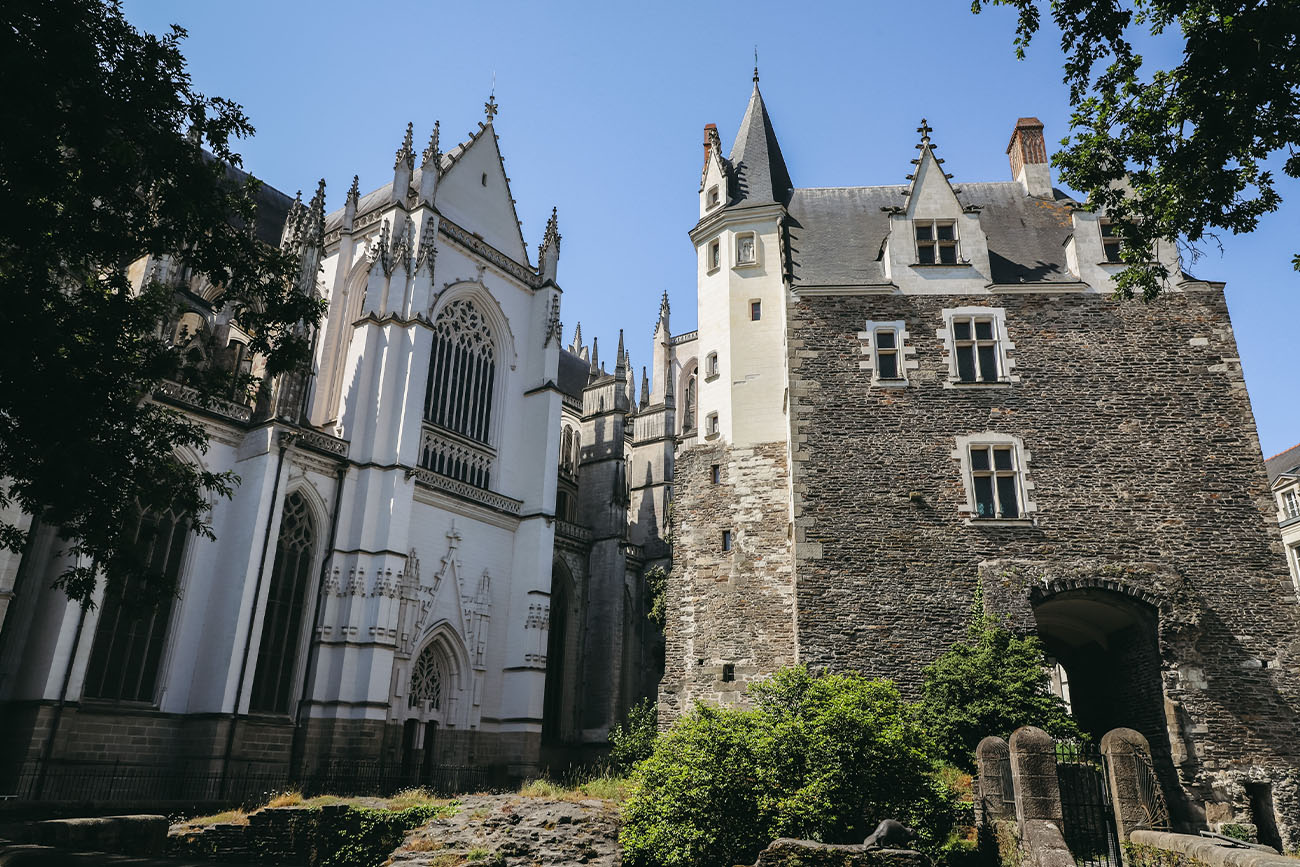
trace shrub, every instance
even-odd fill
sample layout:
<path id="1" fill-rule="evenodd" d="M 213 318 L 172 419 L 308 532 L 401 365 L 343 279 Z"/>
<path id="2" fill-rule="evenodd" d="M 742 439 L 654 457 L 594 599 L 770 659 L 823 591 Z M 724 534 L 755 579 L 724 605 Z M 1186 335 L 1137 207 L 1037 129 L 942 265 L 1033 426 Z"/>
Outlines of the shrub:
<path id="1" fill-rule="evenodd" d="M 981 597 L 977 597 L 966 639 L 953 644 L 947 652 L 925 669 L 922 699 L 917 708 L 924 728 L 931 734 L 943 759 L 969 772 L 975 769 L 974 752 L 980 740 L 989 734 L 1007 738 L 1016 728 L 1026 725 L 1039 726 L 1055 737 L 1079 738 L 1082 734 L 1059 697 L 1053 695 L 1041 645 L 1036 637 L 1015 635 L 998 620 L 984 612 Z"/>
<path id="2" fill-rule="evenodd" d="M 628 774 L 635 764 L 651 754 L 658 731 L 657 707 L 654 701 L 647 698 L 639 702 L 630 709 L 625 723 L 617 726 L 609 733 L 608 740 L 611 745 L 610 760 L 612 772 L 616 775 Z"/>
<path id="3" fill-rule="evenodd" d="M 430 805 L 423 805 L 395 811 L 350 806 L 334 808 L 326 812 L 321 821 L 322 852 L 327 853 L 320 863 L 320 867 L 379 867 L 400 843 L 407 832 L 427 822 L 435 816 L 454 811 L 454 806 L 437 807 Z"/>
<path id="4" fill-rule="evenodd" d="M 936 777 L 928 741 L 892 683 L 868 680 L 856 674 L 814 675 L 803 668 L 782 670 L 769 680 L 751 685 L 752 710 L 724 709 L 699 705 L 656 741 L 651 756 L 637 766 L 620 837 L 628 867 L 750 863 L 775 837 L 794 836 L 834 843 L 860 842 L 883 818 L 898 818 L 919 831 L 922 848 L 932 851 L 947 838 L 953 822 L 953 797 Z"/>

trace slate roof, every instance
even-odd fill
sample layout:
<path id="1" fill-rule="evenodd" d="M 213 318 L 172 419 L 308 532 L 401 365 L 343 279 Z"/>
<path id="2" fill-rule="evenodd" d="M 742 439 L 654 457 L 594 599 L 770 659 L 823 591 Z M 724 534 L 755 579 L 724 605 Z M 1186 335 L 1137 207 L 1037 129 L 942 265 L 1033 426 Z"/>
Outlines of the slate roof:
<path id="1" fill-rule="evenodd" d="M 1300 445 L 1296 445 L 1264 461 L 1270 485 L 1280 476 L 1285 473 L 1295 473 L 1300 474 Z"/>
<path id="2" fill-rule="evenodd" d="M 886 284 L 881 253 L 889 226 L 889 214 L 881 209 L 905 206 L 905 185 L 795 189 L 788 205 L 791 283 L 796 287 Z M 993 283 L 1076 282 L 1067 266 L 1064 245 L 1071 233 L 1073 200 L 1058 190 L 1052 202 L 1025 196 L 1019 182 L 957 183 L 958 198 L 963 206 L 981 206 L 980 223 L 987 236 Z"/>
<path id="3" fill-rule="evenodd" d="M 731 204 L 760 204 L 776 202 L 788 203 L 792 183 L 756 80 L 750 101 L 734 142 L 728 161 L 732 169 L 734 185 Z"/>
<path id="4" fill-rule="evenodd" d="M 582 399 L 583 390 L 588 383 L 590 368 L 590 363 L 562 347 L 559 354 L 558 377 L 558 386 L 562 393 L 578 400 Z"/>
<path id="5" fill-rule="evenodd" d="M 273 246 L 279 246 L 289 211 L 294 199 L 263 180 L 259 179 L 261 185 L 256 196 L 256 219 L 255 236 L 263 242 Z M 252 175 L 229 164 L 223 164 L 226 176 L 232 181 L 242 186 Z M 204 150 L 204 159 L 211 160 L 216 158 Z"/>

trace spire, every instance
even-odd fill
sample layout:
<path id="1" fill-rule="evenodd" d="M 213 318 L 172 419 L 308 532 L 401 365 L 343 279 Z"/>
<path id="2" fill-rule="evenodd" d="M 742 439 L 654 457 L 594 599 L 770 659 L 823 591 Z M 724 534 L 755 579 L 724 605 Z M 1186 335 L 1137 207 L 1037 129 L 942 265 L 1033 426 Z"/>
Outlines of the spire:
<path id="1" fill-rule="evenodd" d="M 756 74 L 750 101 L 734 142 L 729 161 L 736 172 L 736 199 L 732 204 L 743 202 L 754 204 L 773 202 L 787 203 L 792 183 L 758 86 Z"/>
<path id="2" fill-rule="evenodd" d="M 758 52 L 757 45 L 754 46 L 754 66 L 753 81 L 756 86 L 759 81 L 758 58 Z"/>
<path id="3" fill-rule="evenodd" d="M 441 166 L 441 154 L 439 146 L 439 122 L 435 121 L 429 142 L 422 155 L 419 195 L 421 201 L 432 205 L 435 199 Z"/>
<path id="4" fill-rule="evenodd" d="M 341 226 L 342 231 L 348 233 L 352 232 L 355 218 L 359 203 L 359 176 L 355 175 L 346 197 Z"/>
<path id="5" fill-rule="evenodd" d="M 650 399 L 650 386 L 646 368 L 643 365 L 639 405 L 640 410 L 648 407 Z"/>
<path id="6" fill-rule="evenodd" d="M 441 156 L 439 144 L 440 126 L 440 122 L 436 120 L 435 121 L 429 142 L 422 155 L 422 166 L 427 166 L 431 164 L 436 165 Z"/>
<path id="7" fill-rule="evenodd" d="M 669 332 L 669 328 L 670 306 L 667 292 L 664 289 L 661 299 L 658 318 L 656 324 L 656 333 L 662 329 L 666 336 Z"/>
<path id="8" fill-rule="evenodd" d="M 323 177 L 319 181 L 317 190 L 310 202 L 308 209 L 308 218 L 304 239 L 307 243 L 314 244 L 318 249 L 324 247 L 324 223 L 325 211 L 324 207 L 325 199 L 326 182 Z"/>
<path id="9" fill-rule="evenodd" d="M 538 248 L 538 272 L 545 279 L 555 281 L 560 250 L 561 235 L 558 231 L 558 222 L 557 209 L 553 207 L 552 213 L 547 223 L 542 241 Z"/>
<path id="10" fill-rule="evenodd" d="M 405 164 L 409 171 L 414 168 L 413 136 L 413 123 L 408 122 L 408 124 L 402 145 L 397 151 L 395 157 L 394 170 Z"/>
<path id="11" fill-rule="evenodd" d="M 599 375 L 600 371 L 600 366 L 598 354 L 598 337 L 593 337 L 593 340 L 591 352 L 590 375 L 593 379 Z"/>
<path id="12" fill-rule="evenodd" d="M 625 377 L 627 360 L 625 354 L 623 329 L 619 330 L 619 341 L 616 354 L 615 371 L 615 376 L 620 379 Z"/>
<path id="13" fill-rule="evenodd" d="M 583 346 L 582 341 L 582 336 L 580 321 L 576 323 L 573 340 L 569 348 L 574 354 L 579 354 Z"/>

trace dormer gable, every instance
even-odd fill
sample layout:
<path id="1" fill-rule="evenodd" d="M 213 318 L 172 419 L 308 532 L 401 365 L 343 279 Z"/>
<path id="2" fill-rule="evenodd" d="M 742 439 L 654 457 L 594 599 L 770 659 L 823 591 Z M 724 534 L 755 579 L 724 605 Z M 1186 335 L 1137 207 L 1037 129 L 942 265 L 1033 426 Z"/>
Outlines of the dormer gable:
<path id="1" fill-rule="evenodd" d="M 722 147 L 716 124 L 706 124 L 704 131 L 704 156 L 699 193 L 700 197 L 700 219 L 726 206 L 731 199 L 732 173 L 726 160 L 722 155 Z"/>
<path id="2" fill-rule="evenodd" d="M 923 118 L 917 130 L 921 135 L 917 157 L 912 160 L 914 168 L 907 176 L 909 184 L 904 193 L 903 204 L 891 210 L 889 231 L 882 252 L 887 277 L 904 289 L 943 288 L 948 292 L 957 289 L 953 280 L 968 280 L 972 289 L 983 289 L 990 281 L 988 241 L 980 223 L 978 208 L 964 205 L 943 166 L 943 160 L 934 153 L 936 146 L 930 139 L 931 128 Z"/>

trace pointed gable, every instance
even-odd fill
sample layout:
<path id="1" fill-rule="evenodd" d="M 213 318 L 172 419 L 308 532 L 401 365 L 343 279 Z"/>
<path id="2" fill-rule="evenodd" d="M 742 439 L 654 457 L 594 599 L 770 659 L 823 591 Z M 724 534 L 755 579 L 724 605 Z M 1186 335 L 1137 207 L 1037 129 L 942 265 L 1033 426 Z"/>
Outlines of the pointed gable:
<path id="1" fill-rule="evenodd" d="M 464 143 L 456 147 L 443 157 L 443 175 L 438 186 L 435 204 L 441 212 L 458 225 L 480 236 L 489 244 L 519 263 L 529 265 L 528 255 L 497 140 L 492 124 L 485 124 Z"/>
<path id="2" fill-rule="evenodd" d="M 732 204 L 762 204 L 774 202 L 787 204 L 791 193 L 792 183 L 756 79 L 750 100 L 736 137 L 729 160 L 733 173 L 735 187 L 732 191 Z"/>
<path id="3" fill-rule="evenodd" d="M 906 193 L 906 215 L 910 218 L 922 217 L 926 218 L 945 217 L 955 219 L 962 213 L 963 208 L 947 175 L 942 168 L 942 160 L 936 157 L 929 136 L 929 129 L 924 119 L 918 131 L 924 131 L 921 142 L 917 147 L 920 151 L 919 157 L 913 161 L 916 167 L 909 177 L 910 183 Z"/>

